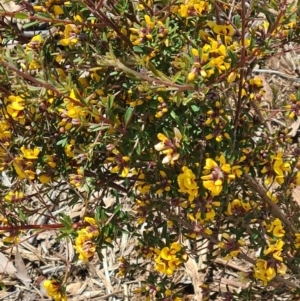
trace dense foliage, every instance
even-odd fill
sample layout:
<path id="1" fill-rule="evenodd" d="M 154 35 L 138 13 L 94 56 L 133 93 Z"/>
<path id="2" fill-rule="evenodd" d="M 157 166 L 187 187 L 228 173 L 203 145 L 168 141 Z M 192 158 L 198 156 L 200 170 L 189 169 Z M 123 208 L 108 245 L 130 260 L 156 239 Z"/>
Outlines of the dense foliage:
<path id="1" fill-rule="evenodd" d="M 175 0 L 171 1 L 87 0 L 79 1 L 41 0 L 38 5 L 22 4 L 27 10 L 13 13 L 2 10 L 0 15 L 26 21 L 22 30 L 6 21 L 1 32 L 0 87 L 1 102 L 0 125 L 0 169 L 12 183 L 2 183 L 0 212 L 4 247 L 16 245 L 29 230 L 57 229 L 58 239 L 72 239 L 77 256 L 73 261 L 91 262 L 96 252 L 101 257 L 101 249 L 112 246 L 124 233 L 130 233 L 135 240 L 136 253 L 120 258 L 118 277 L 133 277 L 144 268 L 146 277 L 138 292 L 148 300 L 183 300 L 182 292 L 174 289 L 174 273 L 184 267 L 189 258 L 197 261 L 202 255 L 208 268 L 219 256 L 229 260 L 242 260 L 250 271 L 242 276 L 248 287 L 238 292 L 220 293 L 224 300 L 252 300 L 266 289 L 273 288 L 273 298 L 281 294 L 297 297 L 300 253 L 299 201 L 295 200 L 292 192 L 300 184 L 299 157 L 300 151 L 289 136 L 288 126 L 299 117 L 300 94 L 292 94 L 289 99 L 282 100 L 277 109 L 283 111 L 284 123 L 274 128 L 267 122 L 272 112 L 261 108 L 264 89 L 262 79 L 251 71 L 286 45 L 297 45 L 299 32 L 297 6 L 286 1 Z M 81 201 L 85 204 L 84 221 L 73 220 L 66 214 L 52 215 L 51 208 L 57 207 L 64 200 L 72 207 Z M 69 280 L 66 274 L 61 280 L 47 280 L 44 285 L 53 300 L 67 300 L 63 289 Z M 28 38 L 21 33 L 33 28 L 44 22 L 50 31 Z M 49 216 L 48 223 L 41 225 L 31 225 L 28 219 L 32 213 Z M 211 286 L 204 278 L 200 288 L 193 288 L 205 300 L 209 300 Z M 151 267 L 133 264 L 133 254 L 152 262 Z M 116 200 L 107 207 L 102 198 L 108 194 Z M 21 41 L 14 47 L 8 46 L 11 40 Z M 33 197 L 37 198 L 38 206 L 31 203 Z M 207 245 L 205 256 L 200 250 Z"/>

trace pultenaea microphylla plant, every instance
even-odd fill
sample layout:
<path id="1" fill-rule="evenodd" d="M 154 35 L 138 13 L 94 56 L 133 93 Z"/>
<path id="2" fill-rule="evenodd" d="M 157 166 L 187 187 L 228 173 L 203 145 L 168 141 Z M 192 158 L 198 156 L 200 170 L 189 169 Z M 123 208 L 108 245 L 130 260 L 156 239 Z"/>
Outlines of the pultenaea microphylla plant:
<path id="1" fill-rule="evenodd" d="M 184 300 L 183 292 L 175 288 L 175 274 L 183 269 L 189 258 L 199 259 L 203 245 L 208 241 L 209 247 L 204 262 L 208 268 L 219 258 L 240 262 L 248 268 L 240 277 L 247 285 L 241 290 L 231 292 L 217 291 L 225 300 L 250 300 L 261 297 L 269 285 L 274 301 L 280 294 L 296 301 L 299 291 L 300 238 L 299 205 L 293 193 L 300 184 L 299 148 L 290 137 L 288 127 L 300 114 L 300 93 L 295 93 L 277 103 L 275 108 L 282 113 L 282 121 L 275 127 L 270 126 L 272 111 L 261 108 L 265 92 L 263 80 L 251 70 L 289 45 L 296 49 L 299 43 L 299 5 L 286 0 L 270 1 L 193 0 L 101 1 L 82 0 L 70 1 L 42 0 L 37 3 L 25 5 L 28 11 L 14 12 L 0 10 L 1 16 L 28 20 L 23 30 L 44 22 L 50 30 L 46 35 L 37 33 L 29 38 L 14 27 L 5 23 L 1 31 L 0 88 L 1 100 L 0 123 L 0 170 L 12 183 L 1 183 L 0 229 L 3 246 L 12 248 L 25 238 L 29 230 L 44 231 L 56 229 L 59 239 L 71 240 L 77 255 L 69 264 L 86 263 L 96 259 L 96 253 L 102 261 L 101 250 L 118 243 L 124 232 L 131 233 L 136 246 L 129 256 L 120 253 L 118 277 L 131 280 L 142 271 L 144 284 L 134 292 L 147 300 Z M 44 282 L 44 287 L 53 301 L 67 300 L 65 289 L 71 278 L 67 271 L 65 275 L 55 275 Z M 77 222 L 66 214 L 53 215 L 51 211 L 65 201 L 71 208 L 80 202 L 85 205 L 83 221 Z M 216 289 L 204 278 L 199 288 L 203 300 L 209 300 L 211 291 Z M 30 225 L 29 216 L 32 212 L 49 217 L 47 225 Z M 108 207 L 103 201 L 103 196 L 113 197 L 116 201 Z M 6 46 L 11 39 L 20 43 L 14 48 Z M 148 261 L 150 265 L 136 264 L 138 258 Z M 35 206 L 29 201 L 36 198 Z"/>

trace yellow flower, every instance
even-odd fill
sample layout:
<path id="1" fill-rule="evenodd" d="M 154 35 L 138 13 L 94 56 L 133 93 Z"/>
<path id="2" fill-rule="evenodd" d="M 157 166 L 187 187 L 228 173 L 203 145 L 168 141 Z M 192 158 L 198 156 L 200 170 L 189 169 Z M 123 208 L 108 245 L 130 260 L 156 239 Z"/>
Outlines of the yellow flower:
<path id="1" fill-rule="evenodd" d="M 42 67 L 40 63 L 37 61 L 34 60 L 30 62 L 28 68 L 30 69 L 28 70 L 33 70 L 40 69 Z"/>
<path id="2" fill-rule="evenodd" d="M 284 236 L 285 234 L 285 230 L 283 228 L 281 220 L 278 218 L 277 218 L 267 227 L 268 231 L 267 229 L 268 232 L 272 232 L 274 236 L 278 237 L 279 238 Z"/>
<path id="3" fill-rule="evenodd" d="M 159 181 L 155 183 L 160 187 L 157 191 L 156 189 L 156 194 L 161 194 L 165 191 L 170 191 L 171 180 L 168 180 L 167 175 L 164 171 L 160 170 L 159 172 L 160 174 Z"/>
<path id="4" fill-rule="evenodd" d="M 10 144 L 11 136 L 10 127 L 9 123 L 5 120 L 0 120 L 0 142 L 6 147 L 8 147 Z"/>
<path id="5" fill-rule="evenodd" d="M 124 257 L 120 257 L 118 260 L 120 263 L 119 268 L 119 272 L 117 273 L 117 277 L 124 277 L 127 269 L 129 265 L 129 263 Z"/>
<path id="6" fill-rule="evenodd" d="M 232 174 L 236 176 L 234 177 L 237 177 L 238 178 L 242 176 L 243 172 L 240 165 L 234 165 L 236 166 L 232 166 L 231 169 Z"/>
<path id="7" fill-rule="evenodd" d="M 75 154 L 72 149 L 73 149 L 73 148 L 75 144 L 75 140 L 72 139 L 69 144 L 68 143 L 64 149 L 65 153 L 67 157 L 74 157 L 75 155 Z"/>
<path id="8" fill-rule="evenodd" d="M 0 225 L 1 227 L 8 226 L 9 222 L 8 224 L 8 219 L 0 215 Z M 4 234 L 5 232 L 5 230 L 0 230 L 0 234 Z"/>
<path id="9" fill-rule="evenodd" d="M 26 50 L 28 50 L 35 49 L 33 50 L 40 48 L 44 42 L 44 39 L 42 35 L 41 34 L 37 34 L 39 35 L 36 35 L 32 37 L 30 42 L 26 44 Z"/>
<path id="10" fill-rule="evenodd" d="M 34 10 L 38 12 L 42 12 L 46 13 L 47 11 L 47 9 L 43 6 L 34 5 L 33 8 Z"/>
<path id="11" fill-rule="evenodd" d="M 23 111 L 25 108 L 25 103 L 24 99 L 19 96 L 16 96 L 12 95 L 7 98 L 9 99 L 5 99 L 5 102 L 9 101 L 10 103 L 7 107 L 7 112 L 13 119 L 21 124 L 23 124 L 25 123 L 25 119 Z"/>
<path id="12" fill-rule="evenodd" d="M 4 243 L 11 244 L 18 244 L 20 240 L 20 239 L 18 235 L 9 233 L 8 236 L 7 236 L 2 239 Z"/>
<path id="13" fill-rule="evenodd" d="M 280 262 L 276 262 L 276 261 L 272 259 L 267 261 L 262 259 L 257 259 L 256 264 L 254 268 L 254 277 L 262 281 L 265 287 L 276 275 L 276 270 L 279 275 L 285 275 L 287 269 L 286 265 Z"/>
<path id="14" fill-rule="evenodd" d="M 53 156 L 51 155 L 46 155 L 45 158 L 47 163 L 51 168 L 55 168 L 56 166 L 56 164 L 53 160 Z"/>
<path id="15" fill-rule="evenodd" d="M 85 217 L 84 219 L 87 223 L 91 224 L 90 225 L 83 229 L 78 231 L 79 235 L 82 234 L 82 235 L 86 235 L 90 238 L 97 238 L 99 235 L 99 229 L 98 225 L 95 220 L 94 218 L 89 217 Z"/>
<path id="16" fill-rule="evenodd" d="M 212 173 L 211 174 L 202 176 L 201 178 L 203 181 L 203 186 L 210 191 L 214 195 L 219 195 L 221 192 L 223 188 L 223 182 L 224 176 L 222 172 L 217 163 L 213 160 L 209 158 L 207 159 L 206 160 L 206 164 L 204 168 L 206 174 L 206 171 L 212 171 Z"/>
<path id="17" fill-rule="evenodd" d="M 196 177 L 192 170 L 184 166 L 182 169 L 183 173 L 178 176 L 177 179 L 178 185 L 180 189 L 178 191 L 183 193 L 187 193 L 189 196 L 189 201 L 193 201 L 198 194 L 198 190 L 199 188 L 196 181 Z"/>
<path id="18" fill-rule="evenodd" d="M 18 175 L 19 179 L 25 179 L 29 178 L 30 180 L 34 180 L 35 176 L 35 172 L 31 170 L 32 166 L 32 162 L 25 162 L 22 157 L 16 157 L 13 162 L 13 166 L 15 170 Z"/>
<path id="19" fill-rule="evenodd" d="M 230 237 L 227 233 L 223 233 L 222 236 L 224 239 L 224 241 L 218 243 L 219 248 L 224 249 L 226 252 L 227 253 L 225 257 L 224 258 L 225 260 L 229 260 L 233 258 L 238 256 L 240 252 L 240 247 L 245 245 L 245 243 L 244 241 L 240 239 L 236 241 L 236 240 Z"/>
<path id="20" fill-rule="evenodd" d="M 192 73 L 191 71 L 188 75 L 188 80 L 189 82 L 193 82 L 195 80 L 196 74 L 193 70 Z"/>
<path id="21" fill-rule="evenodd" d="M 240 176 L 242 173 L 241 166 L 237 165 L 231 167 L 231 165 L 227 163 L 225 158 L 223 154 L 222 154 L 216 158 L 216 161 L 210 158 L 207 158 L 203 173 L 204 174 L 201 178 L 203 181 L 203 186 L 210 191 L 215 196 L 220 194 L 223 188 L 223 183 L 226 178 L 228 183 Z M 219 165 L 215 162 L 219 160 Z"/>
<path id="22" fill-rule="evenodd" d="M 227 82 L 230 83 L 234 82 L 237 76 L 237 73 L 232 71 L 228 76 L 227 78 Z"/>
<path id="23" fill-rule="evenodd" d="M 77 188 L 82 186 L 84 179 L 84 171 L 82 169 L 78 168 L 77 170 L 77 174 L 70 174 L 69 177 L 69 181 L 71 185 Z"/>
<path id="24" fill-rule="evenodd" d="M 279 261 L 283 261 L 283 259 L 281 255 L 281 253 L 284 243 L 282 240 L 277 240 L 279 241 L 276 241 L 275 245 L 270 244 L 267 249 L 264 250 L 264 255 L 272 254 L 273 258 L 274 258 Z"/>
<path id="25" fill-rule="evenodd" d="M 145 174 L 141 173 L 138 177 L 139 180 L 136 182 L 138 191 L 142 194 L 146 194 L 150 191 L 151 185 L 152 184 L 148 184 L 144 181 L 140 181 L 140 179 L 144 179 L 145 178 Z"/>
<path id="26" fill-rule="evenodd" d="M 174 164 L 176 160 L 178 160 L 179 156 L 180 156 L 176 149 L 180 147 L 180 142 L 182 138 L 182 136 L 180 132 L 177 128 L 173 128 L 174 134 L 173 142 L 168 138 L 164 135 L 160 133 L 157 135 L 158 139 L 162 142 L 157 143 L 154 147 L 155 149 L 165 156 L 162 161 L 163 165 L 169 163 Z"/>
<path id="27" fill-rule="evenodd" d="M 231 36 L 231 37 L 233 36 L 235 31 L 233 26 L 231 24 L 225 25 L 219 25 L 215 24 L 217 25 L 213 26 L 213 31 L 218 34 L 222 34 L 226 36 Z"/>
<path id="28" fill-rule="evenodd" d="M 151 29 L 155 28 L 154 27 L 154 24 L 151 20 L 151 19 L 149 15 L 144 15 L 144 18 L 148 28 Z"/>
<path id="29" fill-rule="evenodd" d="M 294 188 L 296 186 L 294 185 L 299 186 L 300 186 L 300 171 L 297 171 L 295 175 L 293 177 L 290 182 L 290 188 Z M 0 136 L 1 138 L 1 133 Z"/>
<path id="30" fill-rule="evenodd" d="M 79 33 L 79 30 L 75 24 L 68 24 L 65 26 L 64 35 L 63 33 L 64 38 L 59 41 L 62 46 L 69 46 L 76 45 L 78 42 L 77 34 Z"/>
<path id="31" fill-rule="evenodd" d="M 136 199 L 135 201 L 135 205 L 133 207 L 133 211 L 135 211 L 137 216 L 137 222 L 139 225 L 145 222 L 147 214 L 147 206 L 149 205 L 149 201 L 143 201 Z"/>
<path id="32" fill-rule="evenodd" d="M 276 262 L 277 273 L 281 275 L 285 275 L 287 270 L 287 266 L 283 263 L 279 262 L 280 263 Z"/>
<path id="33" fill-rule="evenodd" d="M 67 301 L 67 297 L 65 293 L 63 291 L 60 282 L 54 279 L 50 280 L 45 280 L 43 284 L 44 287 L 48 295 L 55 301 Z"/>
<path id="34" fill-rule="evenodd" d="M 129 173 L 129 169 L 128 162 L 130 161 L 130 157 L 126 156 L 124 156 L 117 150 L 115 149 L 112 151 L 115 156 L 113 157 L 109 157 L 105 160 L 108 162 L 113 162 L 113 164 L 117 164 L 109 170 L 112 173 L 119 173 L 121 170 L 121 177 L 127 177 Z"/>
<path id="35" fill-rule="evenodd" d="M 188 5 L 181 4 L 179 10 L 178 9 L 178 14 L 183 18 L 184 18 L 188 17 Z"/>
<path id="36" fill-rule="evenodd" d="M 33 150 L 31 149 L 26 149 L 24 145 L 23 147 L 22 145 L 21 150 L 23 154 L 24 158 L 31 160 L 35 160 L 38 159 L 38 156 L 40 152 L 40 151 L 36 146 Z"/>
<path id="37" fill-rule="evenodd" d="M 252 206 L 251 206 L 250 202 L 244 202 L 239 199 L 234 199 L 234 200 L 228 203 L 227 209 L 225 213 L 228 215 L 237 215 L 244 214 L 249 211 L 252 210 Z"/>
<path id="38" fill-rule="evenodd" d="M 201 15 L 206 11 L 208 11 L 210 6 L 208 2 L 206 1 L 187 1 L 187 4 L 181 4 L 179 8 L 177 6 L 173 8 L 175 13 L 176 11 L 182 18 L 186 18 L 190 16 L 194 16 L 195 14 L 200 15 Z"/>
<path id="39" fill-rule="evenodd" d="M 286 162 L 283 162 L 282 155 L 283 157 L 283 153 L 282 152 L 278 152 L 276 156 L 272 156 L 272 157 L 274 161 L 273 168 L 276 174 L 277 174 L 276 179 L 279 184 L 283 184 L 284 180 L 284 172 L 290 172 L 291 170 L 291 168 L 290 163 Z"/>
<path id="40" fill-rule="evenodd" d="M 270 199 L 272 202 L 277 203 L 278 203 L 278 200 L 276 196 L 274 195 L 269 191 L 268 190 L 267 195 Z"/>
<path id="41" fill-rule="evenodd" d="M 300 248 L 300 233 L 296 233 L 295 235 L 296 237 L 294 241 L 294 244 L 296 248 Z"/>
<path id="42" fill-rule="evenodd" d="M 253 77 L 255 78 L 251 78 L 249 82 L 250 84 L 250 85 L 254 86 L 258 88 L 262 87 L 263 85 L 262 79 L 258 77 Z"/>
<path id="43" fill-rule="evenodd" d="M 262 259 L 257 259 L 256 264 L 254 268 L 254 276 L 255 278 L 260 280 L 263 282 L 264 286 L 266 286 L 268 282 L 272 280 L 276 275 L 276 271 L 274 267 L 273 266 L 268 264 L 268 262 Z"/>
<path id="44" fill-rule="evenodd" d="M 155 264 L 155 269 L 160 272 L 167 275 L 172 275 L 174 271 L 182 262 L 182 258 L 177 257 L 177 253 L 182 250 L 181 244 L 177 242 L 173 242 L 170 247 L 165 247 L 161 250 L 156 249 L 155 251 L 158 255 L 155 260 L 156 266 Z"/>
<path id="45" fill-rule="evenodd" d="M 51 176 L 46 174 L 47 173 L 39 175 L 39 177 L 38 177 L 40 182 L 43 184 L 48 184 L 51 180 Z"/>
<path id="46" fill-rule="evenodd" d="M 59 5 L 53 5 L 53 8 L 52 6 L 53 11 L 56 16 L 63 15 L 64 13 L 63 8 Z"/>
<path id="47" fill-rule="evenodd" d="M 11 191 L 4 197 L 5 201 L 10 202 L 19 202 L 23 200 L 24 198 L 24 193 L 20 191 L 14 191 L 16 192 Z"/>
<path id="48" fill-rule="evenodd" d="M 65 98 L 64 101 L 64 108 L 59 108 L 58 111 L 59 111 L 62 118 L 61 122 L 58 123 L 59 126 L 63 126 L 66 130 L 70 130 L 73 126 L 74 125 L 78 125 L 82 124 L 82 121 L 84 121 L 88 113 L 87 113 L 86 109 L 79 105 L 80 103 L 76 96 L 74 89 L 71 89 L 70 94 L 69 96 L 72 100 Z"/>
<path id="49" fill-rule="evenodd" d="M 79 255 L 79 260 L 81 260 L 83 262 L 87 262 L 91 260 L 92 260 L 93 257 L 96 250 L 96 245 L 88 235 L 85 230 L 81 231 L 79 235 L 75 240 L 75 244 L 74 248 L 75 250 Z"/>

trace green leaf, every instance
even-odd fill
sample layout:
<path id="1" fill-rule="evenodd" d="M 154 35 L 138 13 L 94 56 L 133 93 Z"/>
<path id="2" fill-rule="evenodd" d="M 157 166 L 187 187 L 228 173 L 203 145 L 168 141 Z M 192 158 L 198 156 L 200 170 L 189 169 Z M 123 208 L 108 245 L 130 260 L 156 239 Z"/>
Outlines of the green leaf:
<path id="1" fill-rule="evenodd" d="M 64 225 L 64 227 L 68 229 L 72 228 L 72 222 L 71 218 L 67 215 L 63 213 L 62 212 L 62 216 L 59 219 L 60 223 Z"/>
<path id="2" fill-rule="evenodd" d="M 177 125 L 179 125 L 179 127 L 182 127 L 182 124 L 179 117 L 176 115 L 175 111 L 172 110 L 171 113 L 170 112 L 172 118 L 176 121 Z"/>
<path id="3" fill-rule="evenodd" d="M 139 46 L 134 46 L 133 48 L 136 53 L 142 53 L 145 51 Z"/>
<path id="4" fill-rule="evenodd" d="M 149 68 L 152 73 L 159 78 L 165 81 L 170 82 L 170 79 L 162 72 L 157 69 L 153 63 L 149 62 L 148 65 Z"/>
<path id="5" fill-rule="evenodd" d="M 251 36 L 249 48 L 251 50 L 253 50 L 254 46 L 255 48 L 256 43 L 256 39 L 255 38 Z"/>
<path id="6" fill-rule="evenodd" d="M 241 23 L 241 19 L 240 15 L 236 14 L 238 15 L 234 15 L 233 18 L 233 23 L 238 27 L 239 27 Z"/>
<path id="7" fill-rule="evenodd" d="M 35 16 L 39 17 L 40 18 L 47 18 L 51 17 L 50 14 L 47 14 L 39 12 L 39 14 L 38 12 Z"/>
<path id="8" fill-rule="evenodd" d="M 89 132 L 93 132 L 98 131 L 96 132 L 103 130 L 109 129 L 111 126 L 111 125 L 95 124 L 91 126 L 90 126 L 88 130 Z"/>
<path id="9" fill-rule="evenodd" d="M 131 119 L 132 114 L 134 110 L 134 108 L 132 107 L 128 107 L 128 108 L 125 113 L 124 120 L 126 126 L 127 124 Z"/>
<path id="10" fill-rule="evenodd" d="M 0 283 L 0 290 L 2 291 L 6 291 L 7 290 L 5 285 L 1 280 Z"/>
<path id="11" fill-rule="evenodd" d="M 109 41 L 108 40 L 105 32 L 103 32 L 102 36 L 102 40 L 105 42 Z"/>
<path id="12" fill-rule="evenodd" d="M 119 205 L 115 208 L 114 213 L 114 214 L 118 213 L 121 209 L 122 208 L 121 205 Z"/>
<path id="13" fill-rule="evenodd" d="M 95 21 L 98 19 L 93 16 L 91 16 L 87 18 L 87 21 Z"/>
<path id="14" fill-rule="evenodd" d="M 199 107 L 195 105 L 191 105 L 191 108 L 194 113 L 195 111 L 195 113 L 200 111 L 200 108 Z"/>
<path id="15" fill-rule="evenodd" d="M 21 221 L 25 222 L 26 220 L 26 216 L 23 212 L 22 210 L 18 210 L 18 215 L 21 220 Z"/>
<path id="16" fill-rule="evenodd" d="M 179 80 L 177 79 L 180 79 L 181 75 L 181 71 L 180 71 L 176 73 L 172 79 L 173 83 L 175 83 Z"/>
<path id="17" fill-rule="evenodd" d="M 23 25 L 22 28 L 25 29 L 29 27 L 36 26 L 34 25 L 38 25 L 41 23 L 38 21 L 32 21 L 34 22 L 30 22 Z"/>
<path id="18" fill-rule="evenodd" d="M 136 152 L 139 156 L 141 153 L 141 147 L 140 143 L 138 143 L 136 148 Z"/>
<path id="19" fill-rule="evenodd" d="M 168 238 L 169 238 L 167 234 L 168 233 L 167 228 L 167 223 L 163 223 L 162 232 L 162 233 L 161 237 L 166 239 L 167 244 L 169 240 Z"/>
<path id="20" fill-rule="evenodd" d="M 112 110 L 108 110 L 107 113 L 110 120 L 115 124 L 117 123 L 116 117 L 115 116 Z"/>
<path id="21" fill-rule="evenodd" d="M 28 15 L 25 13 L 19 12 L 15 14 L 14 17 L 14 18 L 19 19 L 28 19 Z"/>
<path id="22" fill-rule="evenodd" d="M 66 138 L 68 137 L 64 138 L 57 142 L 56 145 L 62 145 L 60 146 L 65 147 L 67 144 L 68 138 Z"/>
<path id="23" fill-rule="evenodd" d="M 182 103 L 184 104 L 182 105 L 186 105 L 194 99 L 191 97 L 187 97 L 189 98 L 185 98 Z"/>
<path id="24" fill-rule="evenodd" d="M 237 53 L 230 51 L 232 50 L 227 49 L 227 53 L 231 60 L 232 66 L 233 67 L 237 65 L 237 61 L 238 61 L 237 57 Z"/>
<path id="25" fill-rule="evenodd" d="M 115 96 L 113 95 L 109 95 L 108 98 L 108 108 L 111 109 L 113 107 Z"/>

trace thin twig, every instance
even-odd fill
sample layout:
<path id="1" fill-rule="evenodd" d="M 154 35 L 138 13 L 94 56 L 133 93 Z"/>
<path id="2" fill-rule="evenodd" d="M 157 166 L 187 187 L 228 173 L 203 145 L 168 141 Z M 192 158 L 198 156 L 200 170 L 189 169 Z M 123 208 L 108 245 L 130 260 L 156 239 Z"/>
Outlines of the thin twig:
<path id="1" fill-rule="evenodd" d="M 244 173 L 243 178 L 246 184 L 252 188 L 255 192 L 257 192 L 263 202 L 264 201 L 271 208 L 274 215 L 275 216 L 279 218 L 285 225 L 285 226 L 289 228 L 292 233 L 297 233 L 297 230 L 295 226 L 289 221 L 285 215 L 275 203 L 267 196 L 267 192 L 264 187 L 263 187 L 255 180 L 248 175 Z"/>
<path id="2" fill-rule="evenodd" d="M 264 73 L 275 74 L 285 78 L 289 80 L 300 82 L 300 78 L 298 77 L 294 77 L 292 76 L 279 71 L 270 69 L 253 69 L 253 72 L 262 73 Z"/>
<path id="3" fill-rule="evenodd" d="M 232 149 L 234 150 L 236 141 L 237 129 L 239 121 L 239 117 L 242 109 L 242 94 L 244 82 L 244 78 L 245 72 L 244 68 L 241 68 L 240 73 L 239 85 L 238 96 L 238 100 L 236 105 L 236 109 L 234 121 L 233 141 L 232 145 Z M 246 55 L 245 44 L 246 22 L 246 9 L 245 0 L 242 0 L 241 21 L 242 19 L 241 40 L 241 62 L 244 62 L 245 60 Z"/>

